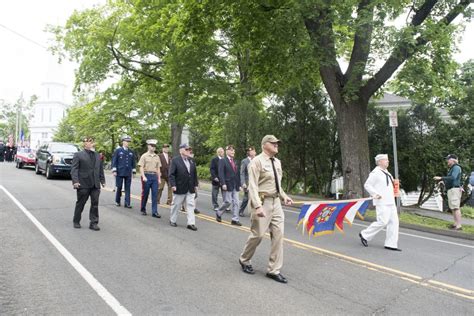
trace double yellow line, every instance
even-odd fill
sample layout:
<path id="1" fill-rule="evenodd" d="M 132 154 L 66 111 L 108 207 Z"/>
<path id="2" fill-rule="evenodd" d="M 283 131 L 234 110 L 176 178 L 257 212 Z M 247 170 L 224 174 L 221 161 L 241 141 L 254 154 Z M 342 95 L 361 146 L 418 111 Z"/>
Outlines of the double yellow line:
<path id="1" fill-rule="evenodd" d="M 318 247 L 307 244 L 288 238 L 284 238 L 285 242 L 297 248 L 313 253 L 333 258 L 374 271 L 388 275 L 425 287 L 434 289 L 460 297 L 465 298 L 470 300 L 474 300 L 474 291 L 442 282 L 429 279 L 425 279 L 417 275 L 412 274 L 360 259 Z M 236 226 L 226 222 L 218 223 L 215 218 L 201 213 L 196 215 L 200 219 L 249 233 L 250 232 L 250 228 L 246 226 Z M 141 196 L 131 195 L 132 198 L 140 200 Z M 159 207 L 170 208 L 170 206 L 161 204 Z M 104 188 L 104 190 L 112 192 L 112 189 L 108 188 Z M 265 238 L 270 238 L 269 234 L 267 233 Z"/>

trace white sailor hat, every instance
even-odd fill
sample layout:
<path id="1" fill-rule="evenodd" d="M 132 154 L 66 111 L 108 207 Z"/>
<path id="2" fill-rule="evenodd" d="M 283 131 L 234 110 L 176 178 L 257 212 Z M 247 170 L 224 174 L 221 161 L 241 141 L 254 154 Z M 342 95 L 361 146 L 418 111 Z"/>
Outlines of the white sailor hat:
<path id="1" fill-rule="evenodd" d="M 375 161 L 378 162 L 379 160 L 383 160 L 384 159 L 388 160 L 388 154 L 377 154 L 379 155 L 375 156 Z"/>
<path id="2" fill-rule="evenodd" d="M 123 135 L 125 136 L 122 136 L 121 140 L 124 141 L 131 142 L 131 137 L 127 135 Z"/>

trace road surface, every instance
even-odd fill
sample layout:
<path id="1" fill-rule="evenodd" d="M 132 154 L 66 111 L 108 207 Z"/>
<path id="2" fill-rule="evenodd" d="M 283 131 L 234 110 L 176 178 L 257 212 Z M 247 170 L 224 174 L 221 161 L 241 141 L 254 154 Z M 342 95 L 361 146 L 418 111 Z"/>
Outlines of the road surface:
<path id="1" fill-rule="evenodd" d="M 44 176 L 36 175 L 33 169 L 16 170 L 13 164 L 0 163 L 0 314 L 91 315 L 131 314 L 138 315 L 165 314 L 175 315 L 218 314 L 270 315 L 277 314 L 352 314 L 357 315 L 380 314 L 403 314 L 472 315 L 474 310 L 474 242 L 401 229 L 399 245 L 403 252 L 391 252 L 383 248 L 384 234 L 379 234 L 366 249 L 359 243 L 358 232 L 368 224 L 356 221 L 352 227 L 345 226 L 345 232 L 310 239 L 296 228 L 297 210 L 285 208 L 285 255 L 282 274 L 289 279 L 289 284 L 281 284 L 265 277 L 270 241 L 266 238 L 257 250 L 253 263 L 256 275 L 243 274 L 237 260 L 248 236 L 249 216 L 242 218 L 242 227 L 230 226 L 230 213 L 223 214 L 223 223 L 216 223 L 209 192 L 200 190 L 197 205 L 202 213 L 196 217 L 197 233 L 186 229 L 186 216 L 180 212 L 177 229 L 169 226 L 169 207 L 160 205 L 161 220 L 139 214 L 140 185 L 137 177 L 132 183 L 133 209 L 115 207 L 112 176 L 107 176 L 107 187 L 102 190 L 100 198 L 100 232 L 88 230 L 88 204 L 83 214 L 82 229 L 73 229 L 72 224 L 75 195 L 70 180 L 59 179 L 47 180 Z"/>

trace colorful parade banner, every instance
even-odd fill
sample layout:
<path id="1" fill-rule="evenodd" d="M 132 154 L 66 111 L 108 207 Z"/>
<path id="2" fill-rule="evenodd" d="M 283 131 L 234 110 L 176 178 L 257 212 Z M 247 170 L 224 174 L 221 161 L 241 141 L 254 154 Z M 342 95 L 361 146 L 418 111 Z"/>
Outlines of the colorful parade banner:
<path id="1" fill-rule="evenodd" d="M 310 236 L 318 236 L 328 234 L 332 234 L 336 228 L 343 233 L 343 222 L 347 222 L 351 226 L 356 215 L 362 219 L 365 214 L 370 202 L 371 198 L 365 198 L 363 199 L 343 200 L 333 201 L 300 202 L 304 205 L 301 208 L 298 220 L 297 226 L 303 225 L 303 234 L 306 230 Z"/>

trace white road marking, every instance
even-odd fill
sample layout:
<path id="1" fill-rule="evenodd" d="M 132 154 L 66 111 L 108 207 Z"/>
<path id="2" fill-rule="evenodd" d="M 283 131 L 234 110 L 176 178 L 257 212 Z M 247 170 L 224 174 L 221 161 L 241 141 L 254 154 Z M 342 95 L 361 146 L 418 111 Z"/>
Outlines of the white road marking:
<path id="1" fill-rule="evenodd" d="M 114 311 L 118 315 L 132 315 L 125 307 L 121 305 L 115 297 L 80 263 L 46 228 L 42 224 L 1 184 L 0 187 L 31 221 L 61 254 L 73 267 L 97 293 Z"/>
<path id="2" fill-rule="evenodd" d="M 454 245 L 458 246 L 463 247 L 474 249 L 474 246 L 465 244 L 448 241 L 439 239 L 422 236 L 408 233 L 400 232 L 398 233 L 401 235 L 403 235 L 416 238 L 428 240 L 432 241 L 437 242 Z M 284 211 L 290 213 L 299 214 L 299 211 L 292 210 L 285 208 L 284 207 Z M 370 225 L 361 224 L 357 223 L 353 223 L 353 225 L 358 226 L 364 227 L 368 227 Z M 203 192 L 199 191 L 199 195 L 203 194 L 202 195 L 210 196 L 212 195 L 205 193 L 201 193 Z"/>

